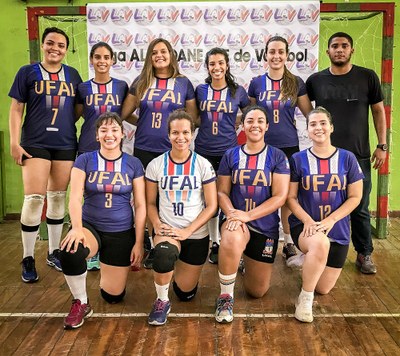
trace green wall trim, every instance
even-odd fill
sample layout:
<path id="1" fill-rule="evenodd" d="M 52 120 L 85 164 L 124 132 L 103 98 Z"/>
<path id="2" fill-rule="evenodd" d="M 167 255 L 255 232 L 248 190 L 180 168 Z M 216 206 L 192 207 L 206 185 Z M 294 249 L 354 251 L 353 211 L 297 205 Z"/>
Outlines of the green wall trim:
<path id="1" fill-rule="evenodd" d="M 360 12 L 360 3 L 340 3 L 342 4 L 337 4 L 337 11 L 340 12 Z"/>
<path id="2" fill-rule="evenodd" d="M 381 86 L 383 92 L 384 98 L 384 105 L 387 106 L 391 106 L 392 104 L 392 84 L 390 83 L 382 83 Z"/>
<path id="3" fill-rule="evenodd" d="M 384 36 L 382 39 L 382 58 L 385 60 L 389 60 L 393 59 L 393 54 L 394 38 L 392 37 Z"/>

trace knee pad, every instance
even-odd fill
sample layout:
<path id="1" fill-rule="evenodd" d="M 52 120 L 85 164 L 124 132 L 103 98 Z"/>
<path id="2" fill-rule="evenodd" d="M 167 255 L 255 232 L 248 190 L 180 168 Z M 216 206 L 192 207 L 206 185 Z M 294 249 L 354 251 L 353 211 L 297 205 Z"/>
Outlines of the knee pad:
<path id="1" fill-rule="evenodd" d="M 60 261 L 63 273 L 66 275 L 74 276 L 75 275 L 80 275 L 86 272 L 87 268 L 86 258 L 90 252 L 89 248 L 83 246 L 80 242 L 77 249 L 74 253 L 64 251 L 66 249 L 61 250 L 60 255 Z"/>
<path id="2" fill-rule="evenodd" d="M 174 245 L 166 241 L 163 241 L 155 246 L 154 250 L 153 271 L 160 273 L 165 273 L 173 271 L 175 263 L 179 256 L 179 252 L 178 248 Z"/>
<path id="3" fill-rule="evenodd" d="M 22 230 L 27 231 L 24 227 L 28 228 L 31 227 L 35 227 L 35 230 L 40 225 L 45 196 L 40 194 L 32 194 L 30 195 L 25 195 L 22 209 L 20 222 L 22 226 Z"/>
<path id="4" fill-rule="evenodd" d="M 48 224 L 62 224 L 64 217 L 65 213 L 65 209 L 66 191 L 47 191 L 47 209 L 46 216 Z"/>
<path id="5" fill-rule="evenodd" d="M 177 297 L 183 302 L 192 300 L 195 296 L 197 292 L 198 286 L 198 284 L 196 285 L 194 289 L 188 292 L 185 292 L 181 290 L 175 281 L 173 281 L 173 289 Z"/>
<path id="6" fill-rule="evenodd" d="M 117 295 L 112 295 L 108 293 L 102 289 L 100 289 L 101 295 L 105 301 L 111 304 L 115 304 L 121 302 L 123 299 L 126 293 L 126 288 L 121 294 Z"/>

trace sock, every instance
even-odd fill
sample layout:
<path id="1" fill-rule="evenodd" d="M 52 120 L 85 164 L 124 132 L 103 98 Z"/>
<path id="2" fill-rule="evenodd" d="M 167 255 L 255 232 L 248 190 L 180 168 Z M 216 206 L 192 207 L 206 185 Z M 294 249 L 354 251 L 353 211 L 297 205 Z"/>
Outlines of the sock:
<path id="1" fill-rule="evenodd" d="M 158 285 L 158 284 L 154 282 L 156 288 L 157 298 L 163 301 L 169 301 L 168 293 L 169 289 L 169 283 L 164 285 Z"/>
<path id="2" fill-rule="evenodd" d="M 78 299 L 80 300 L 82 304 L 87 304 L 88 301 L 86 289 L 86 280 L 87 272 L 82 273 L 84 274 L 71 276 L 69 275 L 64 275 L 66 280 L 74 299 Z"/>
<path id="3" fill-rule="evenodd" d="M 300 299 L 300 297 L 304 297 L 309 300 L 313 300 L 314 296 L 314 292 L 312 291 L 313 292 L 308 292 L 303 289 L 302 289 L 300 294 L 299 297 Z"/>
<path id="4" fill-rule="evenodd" d="M 289 244 L 293 244 L 293 241 L 290 234 L 288 234 L 284 233 L 284 243 L 285 245 L 291 243 Z"/>
<path id="5" fill-rule="evenodd" d="M 34 257 L 34 250 L 37 237 L 39 228 L 35 231 L 21 231 L 22 240 L 23 248 L 23 258 L 30 256 Z"/>
<path id="6" fill-rule="evenodd" d="M 49 253 L 53 253 L 55 249 L 59 249 L 60 243 L 63 227 L 63 223 L 59 224 L 47 224 L 48 232 Z"/>
<path id="7" fill-rule="evenodd" d="M 220 294 L 228 294 L 232 296 L 233 298 L 234 294 L 234 291 L 235 281 L 237 273 L 232 274 L 228 275 L 224 275 L 218 271 L 219 277 L 221 292 Z"/>
<path id="8" fill-rule="evenodd" d="M 219 218 L 218 216 L 210 219 L 208 223 L 209 234 L 212 242 L 215 243 L 217 243 L 219 246 L 220 241 L 219 226 Z"/>

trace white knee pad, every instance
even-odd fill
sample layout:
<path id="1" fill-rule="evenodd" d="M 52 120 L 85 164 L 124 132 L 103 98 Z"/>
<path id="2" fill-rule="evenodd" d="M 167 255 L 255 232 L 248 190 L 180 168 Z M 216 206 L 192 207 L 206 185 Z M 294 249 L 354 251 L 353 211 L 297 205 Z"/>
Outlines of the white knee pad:
<path id="1" fill-rule="evenodd" d="M 48 191 L 47 194 L 47 211 L 46 216 L 47 218 L 56 220 L 63 219 L 65 215 L 65 209 L 66 191 Z"/>
<path id="2" fill-rule="evenodd" d="M 21 214 L 21 224 L 28 226 L 35 226 L 40 225 L 42 212 L 43 208 L 45 195 L 37 194 L 33 194 L 24 196 L 24 201 Z"/>

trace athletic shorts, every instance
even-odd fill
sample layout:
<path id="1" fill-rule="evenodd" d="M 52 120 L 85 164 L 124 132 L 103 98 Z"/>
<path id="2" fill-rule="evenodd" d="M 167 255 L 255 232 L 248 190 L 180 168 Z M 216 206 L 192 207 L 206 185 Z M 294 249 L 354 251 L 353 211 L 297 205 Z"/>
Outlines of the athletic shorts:
<path id="1" fill-rule="evenodd" d="M 292 155 L 298 152 L 299 152 L 299 146 L 291 146 L 293 147 L 288 147 L 280 148 L 285 154 L 288 159 L 290 159 Z"/>
<path id="2" fill-rule="evenodd" d="M 29 153 L 32 157 L 33 158 L 38 158 L 45 159 L 51 161 L 55 160 L 62 161 L 75 161 L 76 155 L 77 150 L 62 150 L 48 149 L 29 147 L 23 147 L 25 151 Z M 22 160 L 30 159 L 27 156 L 23 155 Z"/>
<path id="3" fill-rule="evenodd" d="M 130 259 L 131 251 L 135 243 L 135 229 L 133 228 L 125 231 L 115 232 L 104 232 L 97 230 L 90 224 L 86 222 L 83 222 L 83 227 L 89 230 L 95 237 L 98 243 L 99 247 L 100 261 L 105 264 L 112 266 L 126 267 L 131 265 Z"/>
<path id="4" fill-rule="evenodd" d="M 188 239 L 181 241 L 181 250 L 179 255 L 179 259 L 187 264 L 199 266 L 204 264 L 206 260 L 208 255 L 209 245 L 209 234 L 207 236 L 201 239 Z"/>
<path id="5" fill-rule="evenodd" d="M 349 245 L 342 245 L 334 241 L 330 241 L 330 248 L 327 262 L 326 266 L 334 268 L 343 268 L 349 249 Z M 303 230 L 304 224 L 300 224 L 290 228 L 291 236 L 297 248 L 299 248 L 299 236 Z"/>
<path id="6" fill-rule="evenodd" d="M 200 155 L 208 160 L 211 164 L 212 165 L 215 172 L 217 174 L 221 160 L 223 156 L 213 156 L 200 154 Z"/>
<path id="7" fill-rule="evenodd" d="M 152 152 L 144 150 L 138 149 L 139 148 L 134 148 L 134 156 L 138 158 L 141 162 L 144 168 L 145 169 L 146 169 L 149 163 L 154 159 L 164 153 L 162 152 Z"/>
<path id="8" fill-rule="evenodd" d="M 245 250 L 244 250 L 243 254 L 252 259 L 257 261 L 271 264 L 274 263 L 277 251 L 278 245 L 278 239 L 274 239 L 262 234 L 249 229 L 250 233 L 250 239 L 246 246 Z"/>

